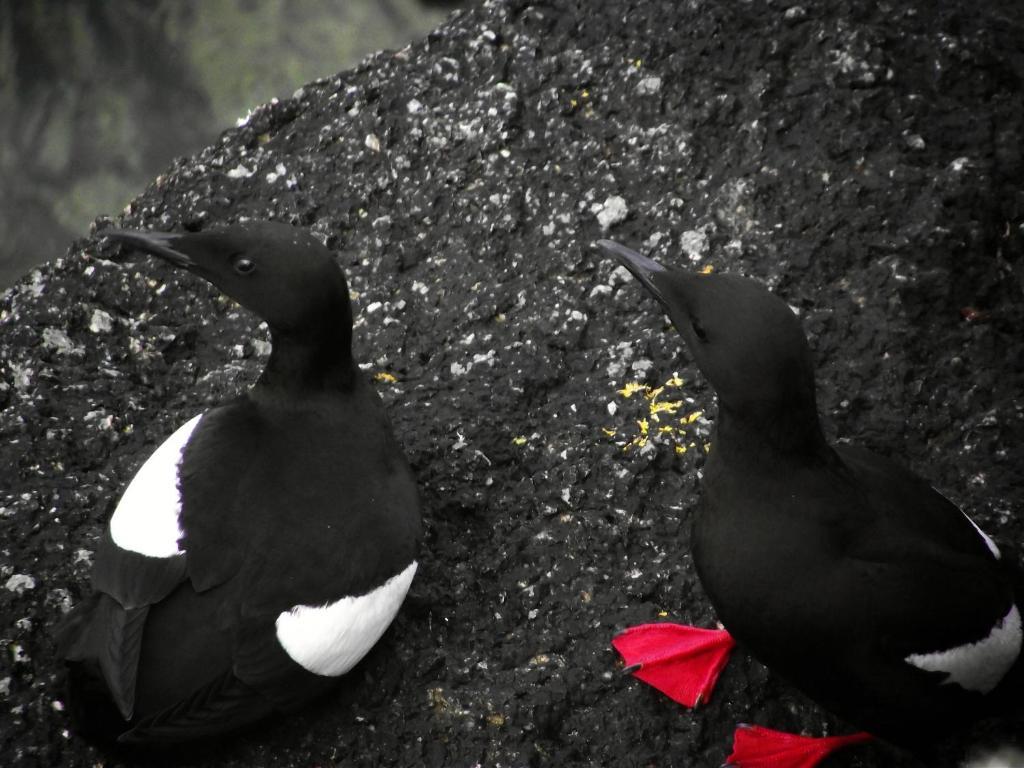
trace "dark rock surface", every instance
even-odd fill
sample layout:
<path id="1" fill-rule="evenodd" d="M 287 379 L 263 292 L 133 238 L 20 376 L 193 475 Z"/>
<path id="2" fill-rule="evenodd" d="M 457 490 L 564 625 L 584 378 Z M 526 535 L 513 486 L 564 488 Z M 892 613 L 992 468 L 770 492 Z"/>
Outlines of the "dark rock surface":
<path id="1" fill-rule="evenodd" d="M 420 573 L 398 621 L 338 697 L 275 726 L 186 759 L 188 764 L 244 766 L 718 766 L 740 721 L 818 733 L 840 725 L 742 653 L 735 655 L 709 705 L 691 713 L 621 673 L 608 639 L 620 627 L 664 615 L 707 626 L 715 620 L 692 570 L 687 538 L 710 421 L 692 412 L 714 413 L 710 393 L 652 301 L 590 244 L 607 234 L 671 263 L 745 272 L 765 280 L 801 312 L 819 362 L 820 405 L 830 434 L 902 458 L 957 502 L 1004 545 L 1024 541 L 1024 307 L 1022 281 L 1024 13 L 1018 3 L 828 3 L 557 1 L 495 3 L 461 15 L 408 51 L 380 55 L 355 71 L 309 85 L 296 98 L 267 106 L 195 158 L 177 163 L 133 203 L 124 225 L 150 228 L 199 227 L 244 217 L 281 219 L 312 226 L 338 251 L 355 295 L 357 355 L 377 382 L 420 482 L 428 530 Z M 67 733 L 50 633 L 64 610 L 85 593 L 91 552 L 122 488 L 151 449 L 179 423 L 251 382 L 266 352 L 264 331 L 203 283 L 153 263 L 114 264 L 112 251 L 84 241 L 4 294 L 0 308 L 0 617 L 0 753 L 8 766 L 117 765 Z M 881 746 L 834 758 L 833 766 L 920 765 Z M 679 373 L 656 399 L 618 394 L 629 381 L 660 387 Z M 680 410 L 654 422 L 651 403 L 676 401 Z M 987 744 L 1006 738 L 994 728 L 982 735 Z"/>

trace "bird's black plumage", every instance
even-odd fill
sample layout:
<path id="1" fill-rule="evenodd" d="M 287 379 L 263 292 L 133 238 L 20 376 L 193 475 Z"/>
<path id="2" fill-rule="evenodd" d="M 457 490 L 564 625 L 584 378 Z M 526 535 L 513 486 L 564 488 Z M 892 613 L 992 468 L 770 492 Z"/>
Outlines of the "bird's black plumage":
<path id="1" fill-rule="evenodd" d="M 602 240 L 602 249 L 618 258 L 661 303 L 718 396 L 718 417 L 703 477 L 702 500 L 692 528 L 693 556 L 701 580 L 726 629 L 756 656 L 834 712 L 877 735 L 902 744 L 919 744 L 953 725 L 970 721 L 1003 696 L 1020 663 L 1021 628 L 1013 575 L 992 543 L 962 512 L 919 477 L 888 460 L 852 446 L 830 446 L 823 435 L 817 414 L 812 357 L 798 319 L 787 305 L 754 280 L 732 275 L 695 275 L 669 269 L 621 245 Z"/>
<path id="2" fill-rule="evenodd" d="M 94 594 L 73 611 L 61 632 L 60 646 L 70 668 L 72 708 L 96 738 L 143 744 L 187 741 L 233 730 L 274 713 L 291 711 L 323 692 L 369 648 L 391 620 L 414 573 L 420 518 L 414 482 L 378 397 L 361 376 L 351 356 L 352 318 L 346 279 L 329 251 L 303 230 L 264 222 L 187 235 L 116 231 L 103 234 L 201 276 L 268 322 L 273 350 L 261 377 L 248 392 L 203 414 L 166 441 L 134 479 L 99 544 L 93 571 Z"/>

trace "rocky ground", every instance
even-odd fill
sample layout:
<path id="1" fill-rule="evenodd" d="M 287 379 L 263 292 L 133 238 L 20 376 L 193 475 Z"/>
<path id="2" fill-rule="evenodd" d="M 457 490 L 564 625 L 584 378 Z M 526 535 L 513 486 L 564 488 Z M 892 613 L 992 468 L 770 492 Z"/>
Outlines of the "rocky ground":
<path id="1" fill-rule="evenodd" d="M 829 434 L 900 458 L 928 477 L 1006 546 L 1024 541 L 1024 196 L 1023 12 L 1017 2 L 902 3 L 552 0 L 494 3 L 458 16 L 419 44 L 301 89 L 290 99 L 260 109 L 196 157 L 176 163 L 129 206 L 122 224 L 139 228 L 197 228 L 244 217 L 280 219 L 312 227 L 338 252 L 356 298 L 356 353 L 379 388 L 420 482 L 427 529 L 420 572 L 401 617 L 336 699 L 254 734 L 181 758 L 194 766 L 718 766 L 740 721 L 819 734 L 847 729 L 742 653 L 735 655 L 709 704 L 691 713 L 623 674 L 608 639 L 621 627 L 665 616 L 707 626 L 715 622 L 688 555 L 688 527 L 714 411 L 711 393 L 652 300 L 591 243 L 611 236 L 672 264 L 757 275 L 800 311 L 817 356 L 820 404 Z M 204 283 L 151 262 L 120 263 L 113 251 L 84 240 L 4 294 L 0 303 L 0 577 L 0 755 L 11 766 L 120 765 L 68 734 L 52 640 L 53 626 L 86 591 L 92 550 L 121 489 L 151 449 L 180 422 L 252 382 L 268 349 L 263 329 Z M 831 766 L 921 766 L 910 757 L 878 745 L 835 757 Z M 641 434 L 656 402 L 682 401 L 676 416 Z M 1003 743 L 1012 731 L 998 724 L 980 734 L 982 744 Z"/>

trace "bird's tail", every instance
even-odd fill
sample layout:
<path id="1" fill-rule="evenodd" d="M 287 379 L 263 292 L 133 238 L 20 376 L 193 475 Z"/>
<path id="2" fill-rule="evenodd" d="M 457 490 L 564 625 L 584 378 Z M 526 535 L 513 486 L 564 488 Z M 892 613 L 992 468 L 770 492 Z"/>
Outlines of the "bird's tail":
<path id="1" fill-rule="evenodd" d="M 96 592 L 73 609 L 56 629 L 55 636 L 58 656 L 65 661 L 65 682 L 67 710 L 76 731 L 86 738 L 101 746 L 111 746 L 125 729 L 125 722 L 111 696 L 94 649 L 96 643 L 94 617 L 100 606 L 101 595 Z"/>
<path id="2" fill-rule="evenodd" d="M 58 656 L 67 661 L 80 661 L 87 657 L 90 637 L 91 620 L 99 600 L 99 595 L 95 593 L 76 606 L 65 616 L 55 631 L 55 637 Z"/>

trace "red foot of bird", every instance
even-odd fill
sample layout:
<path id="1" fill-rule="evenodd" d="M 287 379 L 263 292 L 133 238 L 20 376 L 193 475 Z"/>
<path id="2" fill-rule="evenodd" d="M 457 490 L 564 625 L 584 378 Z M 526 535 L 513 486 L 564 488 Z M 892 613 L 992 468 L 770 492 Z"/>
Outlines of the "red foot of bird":
<path id="1" fill-rule="evenodd" d="M 840 736 L 816 738 L 776 731 L 758 726 L 742 725 L 735 730 L 733 750 L 726 762 L 726 766 L 735 766 L 739 768 L 812 768 L 828 755 L 844 747 L 869 741 L 874 737 L 864 732 Z"/>
<path id="2" fill-rule="evenodd" d="M 613 646 L 622 656 L 628 668 L 636 677 L 664 693 L 677 702 L 689 707 L 694 707 L 708 699 L 735 643 L 727 631 L 702 629 L 673 623 L 642 624 L 627 629 L 612 639 Z"/>

